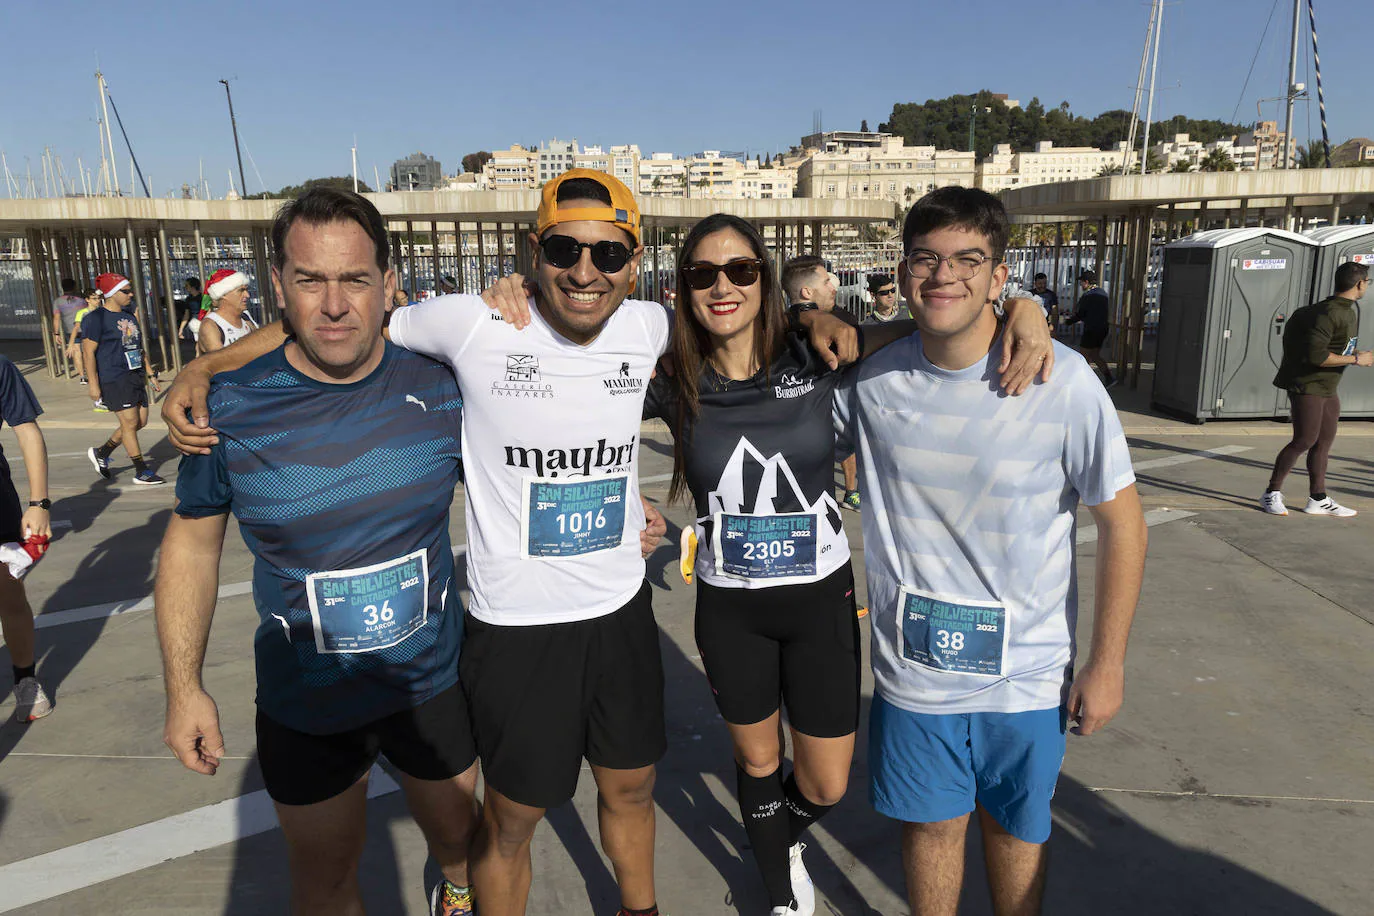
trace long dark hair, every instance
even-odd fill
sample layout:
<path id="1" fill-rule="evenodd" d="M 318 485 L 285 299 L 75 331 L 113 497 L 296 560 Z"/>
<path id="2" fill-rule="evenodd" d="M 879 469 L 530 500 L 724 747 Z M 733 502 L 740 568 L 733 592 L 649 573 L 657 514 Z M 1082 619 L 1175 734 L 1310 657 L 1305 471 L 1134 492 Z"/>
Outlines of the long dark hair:
<path id="1" fill-rule="evenodd" d="M 755 255 L 762 263 L 759 280 L 762 296 L 761 306 L 755 321 L 754 356 L 758 369 L 766 371 L 785 344 L 787 321 L 785 301 L 779 286 L 773 258 L 762 236 L 752 223 L 731 214 L 715 213 L 695 224 L 680 245 L 676 260 L 679 272 L 679 295 L 675 314 L 674 345 L 675 372 L 672 377 L 676 406 L 670 425 L 674 436 L 674 469 L 669 495 L 670 502 L 683 495 L 687 488 L 684 461 L 687 439 L 691 434 L 690 424 L 700 412 L 700 384 L 712 347 L 709 335 L 696 320 L 691 303 L 692 290 L 681 279 L 681 271 L 693 262 L 696 250 L 704 238 L 721 231 L 734 231 L 747 240 Z"/>

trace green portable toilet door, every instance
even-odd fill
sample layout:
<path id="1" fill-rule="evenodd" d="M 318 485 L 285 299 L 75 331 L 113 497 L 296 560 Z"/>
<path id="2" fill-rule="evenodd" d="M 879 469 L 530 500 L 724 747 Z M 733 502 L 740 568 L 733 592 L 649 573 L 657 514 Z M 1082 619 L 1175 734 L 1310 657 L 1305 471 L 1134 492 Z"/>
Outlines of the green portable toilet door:
<path id="1" fill-rule="evenodd" d="M 1307 276 L 1298 277 L 1303 262 L 1287 244 L 1272 238 L 1261 238 L 1219 252 L 1229 276 L 1225 283 L 1227 315 L 1224 327 L 1216 400 L 1211 409 L 1214 417 L 1273 417 L 1286 397 L 1271 384 L 1282 358 L 1282 329 L 1293 308 L 1306 303 L 1296 301 L 1306 290 Z"/>

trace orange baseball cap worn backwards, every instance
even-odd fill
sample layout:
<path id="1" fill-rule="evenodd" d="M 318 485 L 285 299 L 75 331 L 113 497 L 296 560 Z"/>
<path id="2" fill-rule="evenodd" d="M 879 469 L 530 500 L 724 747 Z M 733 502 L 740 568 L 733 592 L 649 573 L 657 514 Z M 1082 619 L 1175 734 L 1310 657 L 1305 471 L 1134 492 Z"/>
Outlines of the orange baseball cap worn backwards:
<path id="1" fill-rule="evenodd" d="M 629 233 L 638 247 L 641 231 L 641 215 L 632 193 L 621 181 L 606 173 L 596 170 L 579 168 L 567 171 L 544 185 L 536 222 L 536 235 L 542 235 L 549 228 L 560 223 L 576 221 L 599 221 L 610 222 Z M 596 182 L 607 191 L 612 200 L 609 206 L 558 208 L 557 192 L 562 183 L 574 179 L 588 179 Z"/>

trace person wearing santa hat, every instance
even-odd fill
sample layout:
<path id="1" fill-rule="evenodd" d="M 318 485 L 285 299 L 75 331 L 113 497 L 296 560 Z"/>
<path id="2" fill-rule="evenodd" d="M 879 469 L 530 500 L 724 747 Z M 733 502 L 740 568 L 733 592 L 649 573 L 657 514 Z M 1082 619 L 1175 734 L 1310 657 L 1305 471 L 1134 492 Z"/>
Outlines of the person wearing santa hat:
<path id="1" fill-rule="evenodd" d="M 81 323 L 82 346 L 88 373 L 88 391 L 98 409 L 103 407 L 116 414 L 120 426 L 103 445 L 89 449 L 87 455 L 101 479 L 110 479 L 109 457 L 120 444 L 124 446 L 136 470 L 134 482 L 141 485 L 161 485 L 166 481 L 147 467 L 138 439 L 138 431 L 147 424 L 148 401 L 144 377 L 157 388 L 156 377 L 147 363 L 140 329 L 135 316 L 124 310 L 133 299 L 128 279 L 119 274 L 105 273 L 97 277 L 96 283 L 103 305 L 89 312 Z"/>
<path id="2" fill-rule="evenodd" d="M 212 274 L 206 288 L 214 306 L 213 310 L 206 314 L 201 322 L 197 339 L 197 354 L 201 355 L 227 346 L 257 329 L 258 325 L 247 311 L 249 278 L 237 270 L 221 269 Z"/>

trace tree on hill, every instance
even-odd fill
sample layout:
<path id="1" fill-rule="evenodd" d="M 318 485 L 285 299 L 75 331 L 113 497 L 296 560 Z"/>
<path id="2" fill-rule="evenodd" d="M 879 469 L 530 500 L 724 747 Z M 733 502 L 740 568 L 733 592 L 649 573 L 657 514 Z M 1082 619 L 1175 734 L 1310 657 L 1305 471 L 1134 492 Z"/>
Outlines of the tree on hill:
<path id="1" fill-rule="evenodd" d="M 1128 138 L 1131 118 L 1130 111 L 1110 110 L 1091 118 L 1074 114 L 1067 100 L 1048 111 L 1037 97 L 1023 108 L 1009 108 L 985 89 L 973 95 L 956 95 L 943 99 L 894 104 L 891 116 L 878 129 L 902 136 L 908 144 L 965 149 L 971 117 L 975 122 L 975 149 L 980 158 L 989 155 L 997 144 L 1010 144 L 1016 152 L 1031 150 L 1036 142 L 1050 140 L 1058 147 L 1085 146 L 1106 149 Z M 1245 132 L 1249 127 L 1210 120 L 1195 120 L 1180 115 L 1151 125 L 1152 136 L 1171 137 L 1177 133 L 1188 133 L 1192 139 L 1204 143 Z M 1143 122 L 1138 122 L 1138 132 L 1143 130 Z"/>
<path id="2" fill-rule="evenodd" d="M 476 151 L 468 154 L 462 157 L 461 165 L 464 172 L 475 173 L 482 171 L 483 166 L 494 157 L 490 151 Z"/>
<path id="3" fill-rule="evenodd" d="M 332 177 L 318 178 L 308 180 L 299 185 L 287 186 L 282 188 L 274 197 L 279 198 L 295 198 L 308 191 L 318 187 L 325 187 L 351 191 L 353 187 L 353 179 L 349 176 L 336 176 Z M 362 193 L 370 193 L 371 189 L 362 181 L 358 180 L 358 190 Z"/>

